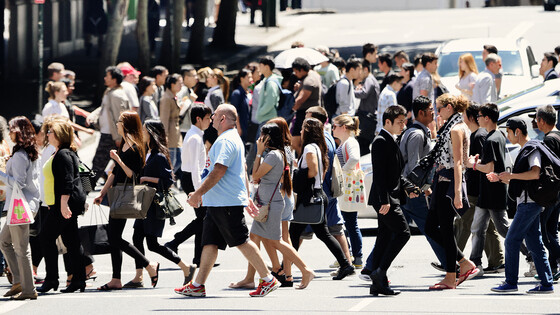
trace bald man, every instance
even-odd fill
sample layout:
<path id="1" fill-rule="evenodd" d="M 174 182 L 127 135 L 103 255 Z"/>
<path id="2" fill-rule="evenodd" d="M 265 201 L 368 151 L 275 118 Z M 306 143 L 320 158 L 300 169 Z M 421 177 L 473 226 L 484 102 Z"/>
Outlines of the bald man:
<path id="1" fill-rule="evenodd" d="M 195 191 L 189 194 L 188 204 L 194 207 L 206 206 L 207 211 L 203 227 L 202 244 L 203 248 L 199 272 L 195 280 L 190 282 L 182 288 L 175 289 L 176 293 L 187 296 L 206 297 L 204 285 L 215 262 L 218 254 L 218 249 L 225 250 L 226 246 L 238 248 L 262 278 L 257 289 L 248 295 L 258 297 L 266 295 L 279 287 L 279 282 L 269 272 L 256 245 L 249 238 L 249 233 L 244 216 L 244 207 L 252 218 L 259 212 L 248 195 L 248 181 L 246 175 L 246 169 L 244 145 L 236 129 L 237 119 L 237 112 L 235 107 L 229 104 L 223 104 L 218 106 L 212 117 L 213 125 L 219 135 L 208 154 L 210 161 L 202 176 L 202 185 Z"/>

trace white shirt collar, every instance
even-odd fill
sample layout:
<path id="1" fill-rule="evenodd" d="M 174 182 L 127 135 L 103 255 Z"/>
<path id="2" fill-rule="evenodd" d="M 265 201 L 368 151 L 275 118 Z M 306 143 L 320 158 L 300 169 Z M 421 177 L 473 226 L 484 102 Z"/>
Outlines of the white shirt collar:
<path id="1" fill-rule="evenodd" d="M 203 131 L 195 125 L 192 125 L 191 128 L 193 131 L 195 133 L 202 136 L 204 133 L 204 131 Z"/>
<path id="2" fill-rule="evenodd" d="M 388 131 L 384 128 L 380 129 L 386 132 L 390 135 L 391 135 L 391 136 L 396 142 L 397 138 L 397 135 L 394 135 Z"/>

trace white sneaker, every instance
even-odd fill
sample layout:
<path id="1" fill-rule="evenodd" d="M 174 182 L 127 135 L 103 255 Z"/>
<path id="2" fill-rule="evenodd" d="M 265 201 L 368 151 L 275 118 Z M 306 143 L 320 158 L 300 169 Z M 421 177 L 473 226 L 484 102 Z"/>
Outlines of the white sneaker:
<path id="1" fill-rule="evenodd" d="M 534 262 L 528 262 L 529 266 L 529 271 L 525 272 L 524 275 L 526 277 L 534 277 L 537 273 L 537 271 Z"/>
<path id="2" fill-rule="evenodd" d="M 364 274 L 359 274 L 359 279 L 367 282 L 371 282 L 371 278 L 370 275 Z"/>
<path id="3" fill-rule="evenodd" d="M 329 268 L 334 268 L 338 269 L 340 266 L 338 262 L 339 261 L 336 261 L 330 265 L 329 264 Z"/>

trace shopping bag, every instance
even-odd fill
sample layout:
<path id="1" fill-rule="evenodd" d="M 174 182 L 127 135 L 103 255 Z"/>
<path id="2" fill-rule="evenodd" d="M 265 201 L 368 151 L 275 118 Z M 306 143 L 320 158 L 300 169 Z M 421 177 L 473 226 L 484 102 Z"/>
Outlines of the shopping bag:
<path id="1" fill-rule="evenodd" d="M 85 253 L 89 255 L 98 255 L 110 253 L 111 249 L 108 239 L 108 224 L 102 222 L 108 222 L 107 217 L 99 205 L 92 206 L 90 224 L 91 225 L 79 227 L 79 232 L 80 240 Z"/>
<path id="2" fill-rule="evenodd" d="M 34 216 L 26 199 L 21 189 L 17 183 L 14 183 L 8 210 L 8 218 L 7 225 L 19 225 L 30 224 L 34 223 Z"/>
<path id="3" fill-rule="evenodd" d="M 352 212 L 360 210 L 365 209 L 367 205 L 364 182 L 364 172 L 360 169 L 355 169 L 351 171 L 344 172 L 343 193 L 338 199 L 339 206 L 342 211 Z"/>

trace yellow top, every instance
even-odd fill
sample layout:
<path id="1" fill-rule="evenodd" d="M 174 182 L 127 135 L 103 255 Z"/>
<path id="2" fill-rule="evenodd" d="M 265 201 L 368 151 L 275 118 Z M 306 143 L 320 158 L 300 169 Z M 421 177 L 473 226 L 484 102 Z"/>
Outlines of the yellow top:
<path id="1" fill-rule="evenodd" d="M 43 167 L 44 183 L 43 182 L 44 187 L 45 199 L 46 204 L 50 206 L 55 204 L 54 181 L 54 177 L 52 168 L 52 164 L 54 155 L 53 154 L 46 162 Z"/>

